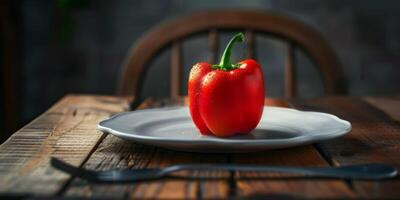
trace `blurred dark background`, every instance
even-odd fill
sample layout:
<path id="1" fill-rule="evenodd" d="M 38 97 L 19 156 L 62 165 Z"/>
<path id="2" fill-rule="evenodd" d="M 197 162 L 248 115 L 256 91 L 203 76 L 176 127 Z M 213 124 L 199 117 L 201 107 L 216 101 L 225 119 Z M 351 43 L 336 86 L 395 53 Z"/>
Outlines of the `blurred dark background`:
<path id="1" fill-rule="evenodd" d="M 1 85 L 1 127 L 0 142 L 7 138 L 9 134 L 41 113 L 67 93 L 81 93 L 114 94 L 122 61 L 131 45 L 146 31 L 166 19 L 198 10 L 224 8 L 260 9 L 290 16 L 314 28 L 327 39 L 338 55 L 349 83 L 349 95 L 391 95 L 400 93 L 400 1 L 392 0 L 370 0 L 366 1 L 356 0 L 251 0 L 247 1 L 239 0 L 200 1 L 190 0 L 120 0 L 116 1 L 102 0 L 2 0 L 1 5 L 0 47 Z M 283 96 L 283 87 L 284 43 L 270 39 L 257 38 L 258 42 L 257 51 L 259 61 L 263 66 L 267 82 L 267 95 L 275 97 Z M 160 55 L 152 65 L 144 86 L 144 95 L 159 98 L 166 97 L 168 93 L 168 52 Z M 296 52 L 299 69 L 299 92 L 303 98 L 321 96 L 323 91 L 317 72 L 303 52 Z M 185 73 L 194 62 L 207 60 L 207 52 L 201 50 L 207 48 L 207 38 L 193 37 L 183 43 Z M 226 34 L 221 41 L 221 47 L 225 44 L 231 34 Z M 242 52 L 236 49 L 234 59 L 240 59 Z"/>

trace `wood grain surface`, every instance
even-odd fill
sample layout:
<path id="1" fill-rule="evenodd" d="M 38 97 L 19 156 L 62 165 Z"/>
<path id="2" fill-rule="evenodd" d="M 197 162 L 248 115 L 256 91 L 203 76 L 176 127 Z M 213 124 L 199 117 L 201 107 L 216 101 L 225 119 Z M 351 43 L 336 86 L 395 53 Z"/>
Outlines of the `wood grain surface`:
<path id="1" fill-rule="evenodd" d="M 143 182 L 135 184 L 124 185 L 106 184 L 101 185 L 86 183 L 80 180 L 73 181 L 66 194 L 69 197 L 88 197 L 123 198 L 127 197 L 134 198 L 147 198 L 151 199 L 158 198 L 174 199 L 209 198 L 225 198 L 228 193 L 228 181 L 229 174 L 217 172 L 185 172 L 176 174 L 176 176 L 167 180 L 159 181 Z M 107 135 L 107 137 L 102 141 L 97 149 L 83 167 L 90 169 L 103 170 L 117 168 L 135 168 L 158 167 L 163 167 L 174 164 L 185 163 L 211 163 L 226 162 L 226 156 L 219 154 L 198 154 L 180 152 L 138 144 L 120 139 L 112 135 Z M 158 107 L 166 105 L 180 105 L 185 104 L 185 101 L 179 100 L 172 101 L 166 100 L 164 101 L 145 101 L 139 109 L 145 108 Z M 195 177 L 202 177 L 206 180 L 199 180 Z M 206 179 L 208 177 L 214 180 Z"/>
<path id="2" fill-rule="evenodd" d="M 368 98 L 365 100 L 353 97 L 330 97 L 311 100 L 297 100 L 291 102 L 294 107 L 301 109 L 326 112 L 336 115 L 351 122 L 352 126 L 352 131 L 343 137 L 325 142 L 320 145 L 326 157 L 335 165 L 344 165 L 376 162 L 390 164 L 400 169 L 400 122 L 393 119 L 394 113 L 398 108 L 394 106 L 390 109 L 377 102 L 395 101 L 400 102 L 400 98 L 392 98 L 385 100 L 382 98 Z M 400 197 L 400 179 L 398 177 L 393 180 L 387 181 L 349 181 L 352 188 L 363 198 L 383 198 Z M 375 102 L 375 106 L 367 102 Z M 399 105 L 399 103 L 393 103 L 392 105 Z"/>
<path id="3" fill-rule="evenodd" d="M 400 100 L 399 96 L 391 97 L 327 97 L 315 99 L 299 100 L 266 99 L 265 104 L 274 106 L 293 107 L 304 110 L 320 111 L 334 114 L 351 122 L 353 127 L 352 131 L 344 137 L 320 143 L 292 148 L 253 153 L 235 154 L 206 154 L 179 152 L 130 142 L 97 131 L 97 122 L 113 114 L 127 109 L 130 98 L 125 98 L 85 95 L 68 95 L 43 114 L 17 132 L 0 146 L 0 198 L 24 196 L 45 196 L 74 198 L 78 197 L 113 198 L 212 199 L 220 198 L 299 199 L 307 198 L 314 199 L 355 199 L 359 198 L 378 199 L 386 198 L 395 199 L 400 198 L 400 181 L 398 177 L 392 180 L 382 181 L 355 181 L 336 179 L 311 178 L 306 176 L 274 173 L 202 172 L 180 172 L 166 179 L 145 182 L 124 184 L 93 184 L 50 168 L 48 160 L 52 155 L 76 166 L 97 170 L 156 167 L 160 167 L 180 163 L 251 163 L 267 165 L 312 166 L 335 166 L 360 163 L 381 162 L 393 165 L 400 169 L 400 162 L 398 158 L 400 154 L 400 123 L 397 117 L 397 111 Z M 138 109 L 173 105 L 183 105 L 188 103 L 186 98 L 171 100 L 145 100 Z"/>
<path id="4" fill-rule="evenodd" d="M 363 98 L 363 99 L 377 108 L 381 110 L 391 117 L 393 120 L 400 121 L 400 95 L 396 95 L 398 96 L 384 97 L 367 97 Z"/>
<path id="5" fill-rule="evenodd" d="M 356 194 L 348 187 L 344 181 L 340 180 L 306 179 L 291 175 L 286 174 L 256 173 L 236 173 L 237 185 L 237 196 L 244 197 L 252 197 L 273 199 L 278 198 L 349 198 L 356 197 Z M 232 161 L 235 163 L 248 163 L 264 165 L 304 166 L 329 166 L 329 163 L 321 156 L 316 148 L 312 145 L 306 145 L 306 146 L 284 149 L 271 150 L 263 152 L 248 154 L 232 154 Z M 278 99 L 266 99 L 264 104 L 271 106 L 290 107 L 286 100 Z"/>
<path id="6" fill-rule="evenodd" d="M 103 184 L 92 184 L 77 180 L 72 183 L 66 195 L 70 197 L 82 197 L 155 198 L 179 199 L 196 198 L 207 198 L 252 197 L 263 198 L 289 197 L 320 198 L 343 197 L 354 197 L 355 195 L 342 180 L 317 180 L 297 179 L 292 176 L 282 176 L 278 174 L 246 173 L 195 172 L 180 174 L 186 177 L 200 177 L 207 180 L 171 180 L 157 181 L 127 185 Z M 163 167 L 168 165 L 180 163 L 197 163 L 201 162 L 212 163 L 222 162 L 249 163 L 272 165 L 311 166 L 328 166 L 327 162 L 321 157 L 316 149 L 310 145 L 293 149 L 268 151 L 259 153 L 226 155 L 214 154 L 184 153 L 127 142 L 110 135 L 108 135 L 101 143 L 97 149 L 84 166 L 86 168 L 98 170 L 117 168 Z M 146 101 L 140 108 L 158 107 L 166 104 L 181 105 L 188 102 L 184 101 L 167 101 L 163 103 L 158 102 Z M 285 101 L 278 99 L 268 99 L 264 102 L 268 105 L 285 107 L 289 106 Z M 317 188 L 316 192 L 309 192 Z"/>
<path id="7" fill-rule="evenodd" d="M 123 111 L 127 105 L 127 101 L 123 99 L 99 96 L 79 96 L 69 95 L 64 98 L 46 112 L 30 123 L 15 133 L 4 143 L 0 147 L 0 192 L 4 194 L 17 194 L 53 195 L 58 193 L 69 180 L 69 176 L 54 169 L 49 166 L 49 159 L 51 156 L 59 158 L 68 162 L 76 166 L 80 166 L 84 162 L 99 140 L 104 134 L 96 129 L 98 121 L 103 119 L 114 113 Z"/>

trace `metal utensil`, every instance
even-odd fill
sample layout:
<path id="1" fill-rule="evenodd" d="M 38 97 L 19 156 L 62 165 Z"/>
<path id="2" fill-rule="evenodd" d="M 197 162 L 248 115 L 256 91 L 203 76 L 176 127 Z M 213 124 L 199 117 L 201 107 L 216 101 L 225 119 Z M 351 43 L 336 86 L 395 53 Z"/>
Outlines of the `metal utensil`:
<path id="1" fill-rule="evenodd" d="M 64 172 L 75 175 L 80 178 L 95 182 L 131 182 L 156 179 L 164 177 L 174 172 L 186 170 L 204 170 L 208 171 L 213 170 L 250 172 L 277 172 L 284 173 L 303 174 L 309 176 L 314 176 L 349 179 L 360 179 L 377 180 L 381 179 L 392 178 L 397 175 L 397 169 L 391 166 L 383 164 L 368 164 L 354 165 L 335 167 L 300 167 L 278 166 L 265 166 L 245 164 L 185 164 L 173 165 L 163 168 L 128 169 L 122 170 L 94 171 L 75 167 L 56 158 L 51 158 L 51 165 L 56 168 Z"/>

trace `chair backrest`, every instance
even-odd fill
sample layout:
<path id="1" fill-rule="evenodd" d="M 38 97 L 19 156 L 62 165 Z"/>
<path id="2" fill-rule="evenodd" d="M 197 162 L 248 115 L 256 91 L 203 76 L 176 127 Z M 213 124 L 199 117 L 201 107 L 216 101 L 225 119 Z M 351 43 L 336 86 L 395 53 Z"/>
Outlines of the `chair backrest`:
<path id="1" fill-rule="evenodd" d="M 144 76 L 147 70 L 146 66 L 153 57 L 163 49 L 170 47 L 171 51 L 170 96 L 174 98 L 180 95 L 179 92 L 181 87 L 182 65 L 181 40 L 197 33 L 209 33 L 209 40 L 210 62 L 216 63 L 218 54 L 218 31 L 236 29 L 245 31 L 247 45 L 247 56 L 255 59 L 255 53 L 254 46 L 255 44 L 254 33 L 263 33 L 277 37 L 287 41 L 288 47 L 285 63 L 284 73 L 285 97 L 296 97 L 296 76 L 294 52 L 297 47 L 303 49 L 310 57 L 318 68 L 323 78 L 324 88 L 326 94 L 340 94 L 346 92 L 347 86 L 342 69 L 334 52 L 328 44 L 316 31 L 300 22 L 288 17 L 274 14 L 263 11 L 245 10 L 213 10 L 198 12 L 165 22 L 153 28 L 137 41 L 130 51 L 124 62 L 119 82 L 118 91 L 118 95 L 134 95 L 139 98 Z"/>

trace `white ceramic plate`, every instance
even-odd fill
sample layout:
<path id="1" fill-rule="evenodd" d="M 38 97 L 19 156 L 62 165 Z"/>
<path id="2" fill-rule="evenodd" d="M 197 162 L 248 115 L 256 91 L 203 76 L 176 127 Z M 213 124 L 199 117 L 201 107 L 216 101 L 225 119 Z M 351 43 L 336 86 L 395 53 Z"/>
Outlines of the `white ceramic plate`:
<path id="1" fill-rule="evenodd" d="M 316 112 L 306 112 L 293 109 L 265 106 L 262 118 L 258 126 L 251 134 L 222 138 L 200 135 L 192 121 L 187 107 L 174 107 L 154 109 L 148 109 L 122 113 L 116 115 L 99 123 L 99 129 L 125 139 L 140 143 L 168 148 L 176 150 L 196 152 L 212 152 L 217 153 L 240 152 L 246 152 L 289 147 L 307 144 L 315 142 L 339 137 L 347 133 L 351 130 L 351 124 L 333 115 Z"/>

